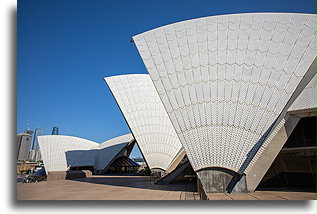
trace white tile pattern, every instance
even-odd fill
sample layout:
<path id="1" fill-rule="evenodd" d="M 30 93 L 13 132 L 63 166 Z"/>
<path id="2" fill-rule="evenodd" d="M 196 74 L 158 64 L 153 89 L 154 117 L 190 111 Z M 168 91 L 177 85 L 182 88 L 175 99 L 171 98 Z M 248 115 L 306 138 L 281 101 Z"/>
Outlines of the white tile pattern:
<path id="1" fill-rule="evenodd" d="M 252 13 L 248 14 L 239 14 L 214 16 L 190 20 L 164 26 L 132 37 L 135 43 L 174 127 L 195 170 L 213 166 L 223 167 L 238 171 L 250 150 L 280 114 L 300 81 L 316 56 L 316 16 L 306 14 L 272 13 Z"/>
<path id="2" fill-rule="evenodd" d="M 159 168 L 166 170 L 173 160 L 182 146 L 169 118 L 150 78 L 148 74 L 134 74 L 132 75 L 125 75 L 109 77 L 105 78 L 105 79 L 115 98 L 142 152 L 150 168 Z"/>
<path id="3" fill-rule="evenodd" d="M 91 141 L 76 137 L 60 135 L 45 135 L 38 137 L 39 145 L 42 155 L 44 165 L 47 172 L 52 171 L 66 171 L 69 165 L 74 166 L 81 166 L 94 165 L 95 159 L 95 152 L 92 153 L 91 151 L 95 151 L 98 148 L 99 144 Z M 67 162 L 66 153 L 69 151 L 73 151 L 73 152 L 69 160 Z"/>
<path id="4" fill-rule="evenodd" d="M 43 160 L 46 172 L 53 171 L 66 171 L 69 166 L 93 166 L 97 169 L 104 169 L 108 164 L 121 150 L 126 145 L 134 139 L 130 133 L 126 135 L 120 136 L 107 141 L 101 144 L 95 142 L 80 138 L 71 136 L 57 135 L 46 135 L 38 137 L 40 150 L 41 150 Z"/>
<path id="5" fill-rule="evenodd" d="M 311 109 L 316 108 L 316 75 L 309 83 L 299 96 L 294 102 L 288 110 L 289 112 L 293 112 L 300 111 L 307 109 Z"/>

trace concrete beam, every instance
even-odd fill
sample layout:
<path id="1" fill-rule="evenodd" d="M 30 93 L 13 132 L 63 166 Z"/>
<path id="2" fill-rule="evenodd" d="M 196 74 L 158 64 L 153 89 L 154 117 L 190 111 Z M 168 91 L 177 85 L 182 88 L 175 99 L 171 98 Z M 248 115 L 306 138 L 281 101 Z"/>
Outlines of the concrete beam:
<path id="1" fill-rule="evenodd" d="M 178 153 L 177 155 L 168 167 L 165 172 L 165 174 L 167 174 L 171 172 L 178 166 L 180 162 L 184 157 L 186 154 L 185 150 L 183 149 L 185 148 L 181 148 L 181 149 Z"/>
<path id="2" fill-rule="evenodd" d="M 288 114 L 296 116 L 301 118 L 306 117 L 311 117 L 316 116 L 316 110 L 317 110 L 315 106 L 314 108 L 304 109 L 296 110 L 292 111 L 288 111 Z"/>
<path id="3" fill-rule="evenodd" d="M 290 115 L 286 120 L 284 124 L 278 131 L 271 141 L 266 147 L 264 151 L 261 154 L 256 161 L 248 171 L 246 175 L 247 188 L 249 192 L 254 192 L 257 187 L 279 153 L 283 147 L 289 137 L 298 123 L 300 119 L 298 116 Z"/>

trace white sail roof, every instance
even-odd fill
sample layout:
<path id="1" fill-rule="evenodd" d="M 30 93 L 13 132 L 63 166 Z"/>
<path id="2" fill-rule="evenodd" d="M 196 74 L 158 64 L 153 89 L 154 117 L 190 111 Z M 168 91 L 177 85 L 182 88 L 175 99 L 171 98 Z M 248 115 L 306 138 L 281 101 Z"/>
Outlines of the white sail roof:
<path id="1" fill-rule="evenodd" d="M 165 170 L 167 169 L 182 147 L 177 135 L 150 78 L 148 74 L 135 74 L 131 75 L 123 75 L 104 78 L 107 83 L 125 118 L 133 134 L 146 161 L 151 169 L 158 168 Z"/>
<path id="2" fill-rule="evenodd" d="M 133 37 L 135 43 L 174 127 L 182 143 L 192 165 L 196 171 L 208 167 L 222 167 L 238 171 L 246 159 L 250 151 L 281 114 L 308 69 L 316 57 L 316 16 L 309 14 L 271 13 L 251 13 L 214 16 L 190 20 L 172 24 L 151 30 Z"/>
<path id="3" fill-rule="evenodd" d="M 38 137 L 39 145 L 41 152 L 46 172 L 53 171 L 66 171 L 69 167 L 76 166 L 94 166 L 96 170 L 101 170 L 105 169 L 108 165 L 124 147 L 130 143 L 134 140 L 133 136 L 130 134 L 117 137 L 104 142 L 100 144 L 92 141 L 76 137 L 71 136 L 57 135 L 44 135 Z"/>

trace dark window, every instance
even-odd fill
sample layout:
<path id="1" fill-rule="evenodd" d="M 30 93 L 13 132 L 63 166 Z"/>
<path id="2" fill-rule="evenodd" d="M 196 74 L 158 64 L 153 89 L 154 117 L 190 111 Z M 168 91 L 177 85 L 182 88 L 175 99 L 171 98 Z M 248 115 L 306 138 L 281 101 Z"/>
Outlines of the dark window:
<path id="1" fill-rule="evenodd" d="M 284 146 L 282 150 L 278 155 L 267 172 L 266 173 L 257 189 L 273 188 L 302 189 L 316 191 L 316 153 L 315 148 L 308 148 L 311 147 L 315 147 L 316 137 L 316 117 L 309 117 L 305 118 L 301 118 L 297 125 L 291 134 Z"/>
<path id="2" fill-rule="evenodd" d="M 301 118 L 297 125 L 291 134 L 289 138 L 285 144 L 284 147 L 289 148 L 299 147 L 312 146 L 316 146 L 316 131 L 315 133 L 316 127 L 316 117 L 308 117 L 306 118 Z"/>

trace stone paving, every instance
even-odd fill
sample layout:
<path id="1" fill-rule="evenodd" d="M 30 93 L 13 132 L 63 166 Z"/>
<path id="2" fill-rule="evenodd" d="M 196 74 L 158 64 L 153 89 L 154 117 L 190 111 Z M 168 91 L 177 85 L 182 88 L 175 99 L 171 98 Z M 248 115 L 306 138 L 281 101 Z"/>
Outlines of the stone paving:
<path id="1" fill-rule="evenodd" d="M 83 179 L 48 181 L 33 183 L 17 184 L 17 200 L 199 200 L 199 196 L 197 192 L 195 192 L 196 186 L 194 183 L 183 183 L 163 185 L 154 185 L 149 176 L 94 176 Z"/>
<path id="2" fill-rule="evenodd" d="M 208 193 L 207 195 L 210 201 L 211 200 L 316 200 L 316 193 L 306 192 L 300 192 L 270 191 L 257 191 L 253 193 L 234 194 L 220 193 Z"/>
<path id="3" fill-rule="evenodd" d="M 164 185 L 154 185 L 149 176 L 94 176 L 83 179 L 69 180 L 47 181 L 35 183 L 17 184 L 17 200 L 200 200 L 199 194 L 196 191 L 196 183 L 180 183 Z M 208 194 L 209 200 L 314 200 L 316 197 L 315 193 L 301 192 L 289 192 L 267 191 L 258 191 L 254 193 L 242 194 L 236 194 L 216 193 Z"/>

